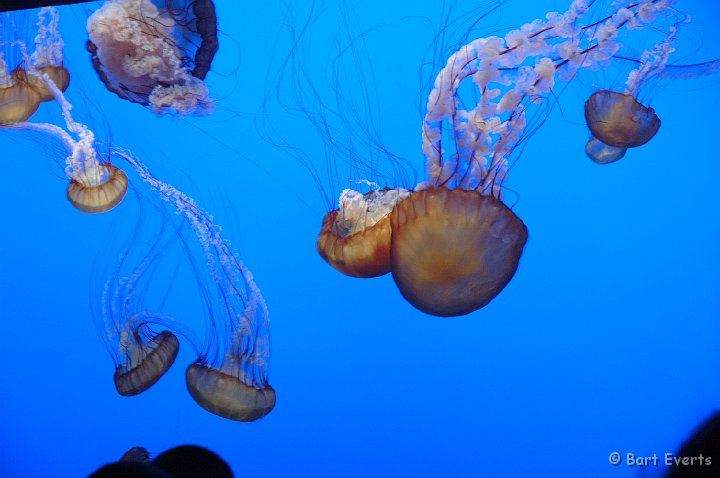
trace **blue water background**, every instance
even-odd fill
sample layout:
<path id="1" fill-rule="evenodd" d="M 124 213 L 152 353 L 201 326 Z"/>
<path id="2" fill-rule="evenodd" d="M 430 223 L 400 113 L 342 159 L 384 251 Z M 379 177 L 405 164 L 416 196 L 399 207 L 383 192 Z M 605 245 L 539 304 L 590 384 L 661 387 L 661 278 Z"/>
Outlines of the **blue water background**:
<path id="1" fill-rule="evenodd" d="M 153 197 L 134 174 L 127 200 L 111 213 L 92 216 L 75 211 L 66 200 L 61 155 L 48 149 L 54 142 L 27 133 L 0 131 L 4 170 L 0 272 L 0 477 L 83 476 L 138 444 L 155 453 L 186 442 L 206 446 L 228 460 L 237 476 L 555 476 L 637 476 L 638 468 L 608 464 L 610 452 L 646 454 L 673 452 L 696 424 L 719 407 L 720 271 L 720 165 L 717 144 L 718 84 L 708 81 L 660 83 L 652 93 L 652 104 L 663 121 L 658 136 L 616 164 L 601 167 L 588 160 L 583 151 L 588 132 L 582 124 L 582 102 L 594 89 L 587 81 L 572 83 L 543 127 L 532 137 L 506 184 L 520 194 L 514 209 L 531 233 L 515 279 L 488 307 L 462 318 L 436 318 L 418 312 L 401 298 L 390 276 L 364 281 L 341 276 L 318 257 L 314 246 L 324 208 L 316 186 L 298 161 L 260 139 L 254 125 L 268 82 L 289 46 L 282 21 L 289 21 L 287 2 L 219 2 L 221 48 L 208 81 L 219 106 L 216 115 L 200 118 L 157 117 L 141 106 L 122 101 L 101 86 L 85 52 L 85 7 L 61 7 L 67 66 L 73 75 L 68 95 L 77 113 L 102 139 L 129 150 L 159 177 L 185 191 L 211 213 L 252 271 L 270 309 L 272 344 L 270 382 L 279 393 L 275 411 L 257 423 L 237 423 L 213 416 L 196 405 L 185 389 L 184 368 L 196 358 L 185 343 L 173 369 L 149 391 L 132 399 L 118 396 L 112 383 L 113 365 L 98 337 L 92 311 L 103 282 L 136 221 L 138 197 Z M 441 16 L 439 1 L 359 1 L 353 12 L 373 71 L 382 138 L 389 150 L 408 158 L 422 174 L 420 90 L 429 73 L 419 68 Z M 720 7 L 703 0 L 680 0 L 677 6 L 692 15 L 677 58 L 693 63 L 720 57 Z M 483 36 L 507 30 L 564 7 L 566 2 L 514 1 L 478 23 Z M 321 80 L 340 21 L 335 1 L 322 5 L 306 55 Z M 272 123 L 322 167 L 325 160 L 323 143 L 300 119 L 278 113 Z M 179 320 L 202 330 L 203 319 L 196 304 L 185 304 L 176 296 L 171 312 Z M 195 285 L 186 269 L 172 284 L 191 301 Z M 58 122 L 57 106 L 45 103 L 40 117 Z M 307 16 L 308 4 L 290 5 L 300 24 Z M 334 92 L 318 79 L 317 88 L 331 104 Z M 168 277 L 159 272 L 157 293 L 165 294 Z M 459 2 L 457 14 L 478 5 Z"/>

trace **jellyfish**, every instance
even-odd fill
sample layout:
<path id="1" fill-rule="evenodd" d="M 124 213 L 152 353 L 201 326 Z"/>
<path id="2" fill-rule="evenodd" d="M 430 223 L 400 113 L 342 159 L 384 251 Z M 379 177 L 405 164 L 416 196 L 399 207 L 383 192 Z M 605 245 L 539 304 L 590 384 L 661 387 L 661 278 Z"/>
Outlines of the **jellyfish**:
<path id="1" fill-rule="evenodd" d="M 35 51 L 29 55 L 24 44 L 19 41 L 12 42 L 21 50 L 24 61 L 21 74 L 19 68 L 11 75 L 13 83 L 5 91 L 12 91 L 13 101 L 0 105 L 0 117 L 10 121 L 0 121 L 2 127 L 9 129 L 20 129 L 36 131 L 57 139 L 65 146 L 68 152 L 65 171 L 70 181 L 66 195 L 70 203 L 78 210 L 90 213 L 108 212 L 121 202 L 127 190 L 127 175 L 104 158 L 100 158 L 93 146 L 94 134 L 87 126 L 75 121 L 70 112 L 72 108 L 63 95 L 63 89 L 69 85 L 69 75 L 62 64 L 63 41 L 58 30 L 59 16 L 55 8 L 45 7 L 38 12 L 38 33 L 35 39 Z M 49 94 L 60 106 L 68 130 L 49 123 L 36 123 L 27 121 L 37 109 L 40 102 L 48 99 Z M 14 115 L 3 109 L 5 105 L 10 105 Z M 0 97 L 5 98 L 0 92 Z"/>
<path id="2" fill-rule="evenodd" d="M 653 108 L 642 105 L 637 99 L 640 87 L 646 80 L 655 76 L 665 69 L 670 54 L 673 50 L 672 44 L 677 32 L 677 25 L 673 25 L 665 39 L 656 44 L 652 50 L 647 50 L 642 54 L 640 65 L 629 73 L 626 83 L 626 89 L 623 93 L 602 89 L 593 93 L 584 105 L 585 117 L 591 136 L 586 146 L 586 153 L 597 164 L 606 164 L 617 161 L 625 156 L 626 150 L 644 145 L 654 137 L 660 128 L 661 122 Z"/>
<path id="3" fill-rule="evenodd" d="M 54 95 L 38 77 L 38 75 L 47 75 L 50 81 L 62 92 L 66 91 L 70 82 L 70 74 L 63 64 L 63 47 L 64 43 L 58 29 L 59 16 L 56 9 L 47 7 L 40 10 L 38 14 L 37 29 L 37 34 L 34 41 L 34 51 L 30 59 L 33 68 L 36 73 L 30 74 L 19 68 L 12 73 L 18 77 L 18 82 L 28 82 L 40 95 L 40 101 L 45 102 L 54 100 Z"/>
<path id="4" fill-rule="evenodd" d="M 158 240 L 152 249 L 153 253 L 147 255 L 128 277 L 120 277 L 120 269 L 124 265 L 128 250 L 122 255 L 112 279 L 108 280 L 104 286 L 101 300 L 102 312 L 101 337 L 115 364 L 115 370 L 113 378 L 116 390 L 121 396 L 134 396 L 147 390 L 156 383 L 173 365 L 179 350 L 179 342 L 177 336 L 167 329 L 179 329 L 178 324 L 160 313 L 148 311 L 140 301 L 141 292 L 148 287 L 147 282 L 149 278 L 148 270 L 154 267 L 160 259 L 160 251 L 167 250 L 170 245 L 167 240 L 160 244 Z M 157 332 L 158 326 L 166 328 Z M 161 232 L 158 237 L 164 237 Z"/>
<path id="5" fill-rule="evenodd" d="M 283 109 L 304 118 L 308 124 L 322 139 L 326 156 L 326 170 L 321 172 L 303 151 L 284 138 L 284 133 L 273 126 L 271 119 L 276 115 L 266 110 L 270 100 L 266 97 L 259 131 L 264 140 L 293 156 L 308 170 L 319 190 L 324 205 L 324 215 L 316 243 L 316 249 L 321 258 L 333 268 L 348 276 L 362 278 L 378 277 L 390 273 L 390 212 L 397 203 L 408 195 L 410 185 L 415 184 L 414 171 L 408 161 L 390 152 L 372 126 L 379 116 L 373 105 L 372 73 L 367 69 L 369 60 L 359 48 L 351 23 L 346 21 L 337 40 L 338 56 L 333 63 L 333 95 L 321 95 L 313 83 L 313 78 L 305 63 L 306 33 L 311 29 L 314 18 L 312 14 L 300 29 L 291 23 L 286 24 L 292 48 L 282 62 L 282 72 L 272 81 L 268 81 L 269 90 Z M 344 71 L 345 65 L 341 60 L 344 55 L 352 56 L 352 70 Z M 285 86 L 291 87 L 292 102 L 288 102 L 281 93 Z M 346 81 L 339 81 L 341 75 Z"/>
<path id="6" fill-rule="evenodd" d="M 364 194 L 351 189 L 345 189 L 340 197 L 340 207 L 327 213 L 323 219 L 322 226 L 317 242 L 317 250 L 321 257 L 333 267 L 344 274 L 352 277 L 365 278 L 377 277 L 389 273 L 391 268 L 390 253 L 390 240 L 391 236 L 390 213 L 397 203 L 401 201 L 411 193 L 407 190 L 401 188 L 374 189 Z"/>
<path id="7" fill-rule="evenodd" d="M 93 67 L 106 87 L 121 98 L 150 107 L 156 113 L 176 112 L 181 115 L 210 113 L 213 107 L 208 88 L 204 81 L 218 47 L 217 20 L 213 2 L 209 0 L 108 0 L 88 18 L 87 28 L 89 36 L 87 48 L 91 55 Z"/>

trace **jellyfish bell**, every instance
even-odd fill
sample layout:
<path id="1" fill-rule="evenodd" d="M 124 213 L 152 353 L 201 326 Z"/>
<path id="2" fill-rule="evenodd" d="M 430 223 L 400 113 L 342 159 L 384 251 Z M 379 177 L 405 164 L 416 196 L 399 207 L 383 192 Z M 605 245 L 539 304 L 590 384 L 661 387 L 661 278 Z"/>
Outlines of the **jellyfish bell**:
<path id="1" fill-rule="evenodd" d="M 320 256 L 334 268 L 344 274 L 352 277 L 367 278 L 380 276 L 390 272 L 390 249 L 391 237 L 390 214 L 394 206 L 411 194 L 407 190 L 399 188 L 395 189 L 374 190 L 364 194 L 347 188 L 340 197 L 340 207 L 325 215 L 317 243 L 317 249 Z"/>
<path id="2" fill-rule="evenodd" d="M 109 0 L 88 18 L 88 33 L 90 38 L 87 43 L 93 66 L 106 88 L 124 99 L 151 107 L 155 113 L 174 111 L 181 115 L 208 113 L 213 108 L 207 85 L 203 82 L 218 48 L 217 33 L 217 20 L 212 0 L 181 1 L 162 0 Z"/>
<path id="3" fill-rule="evenodd" d="M 115 387 L 120 395 L 131 396 L 139 394 L 145 391 L 153 385 L 167 372 L 174 362 L 179 350 L 179 343 L 177 337 L 169 331 L 163 331 L 158 334 L 153 334 L 140 327 L 131 331 L 126 331 L 121 339 L 120 345 L 126 357 L 125 362 L 117 366 L 114 376 Z"/>
<path id="4" fill-rule="evenodd" d="M 394 207 L 390 217 L 392 230 L 391 263 L 392 275 L 403 297 L 421 311 L 438 316 L 455 316 L 467 314 L 483 307 L 502 291 L 516 272 L 528 235 L 526 226 L 504 203 L 490 195 L 482 195 L 477 190 L 450 189 L 443 187 L 431 187 L 414 193 Z"/>
<path id="5" fill-rule="evenodd" d="M 128 186 L 128 179 L 126 173 L 109 163 L 104 165 L 99 165 L 99 169 L 105 170 L 96 175 L 86 175 L 73 177 L 67 189 L 67 199 L 74 207 L 80 211 L 88 213 L 100 213 L 110 211 L 120 203 L 125 196 Z"/>
<path id="6" fill-rule="evenodd" d="M 608 164 L 622 159 L 627 151 L 627 148 L 619 148 L 607 145 L 594 137 L 591 137 L 588 141 L 585 148 L 586 153 L 596 164 Z"/>
<path id="7" fill-rule="evenodd" d="M 201 363 L 194 363 L 188 367 L 186 374 L 186 382 L 189 393 L 200 406 L 213 414 L 236 421 L 246 422 L 258 420 L 272 411 L 275 405 L 276 399 L 275 390 L 268 384 L 260 388 L 247 384 L 237 376 L 237 373 L 227 373 L 220 369 L 213 368 Z"/>
<path id="8" fill-rule="evenodd" d="M 5 86 L 0 86 L 0 126 L 8 126 L 27 121 L 37 111 L 41 101 L 41 95 L 36 89 L 25 83 L 15 81 L 3 83 L 1 77 L 0 82 Z"/>
<path id="9" fill-rule="evenodd" d="M 592 135 L 606 145 L 616 148 L 631 148 L 642 146 L 655 136 L 660 127 L 661 122 L 653 108 L 643 106 L 631 95 L 608 90 L 599 90 L 591 95 L 585 103 L 585 117 Z"/>
<path id="10" fill-rule="evenodd" d="M 40 96 L 40 101 L 45 102 L 55 100 L 52 91 L 47 87 L 45 82 L 40 80 L 37 75 L 47 75 L 47 79 L 53 82 L 61 92 L 65 92 L 69 86 L 70 80 L 70 73 L 62 64 L 55 66 L 46 66 L 35 68 L 36 74 L 29 74 L 23 69 L 19 68 L 13 71 L 12 75 L 20 82 L 25 82 L 37 91 Z"/>

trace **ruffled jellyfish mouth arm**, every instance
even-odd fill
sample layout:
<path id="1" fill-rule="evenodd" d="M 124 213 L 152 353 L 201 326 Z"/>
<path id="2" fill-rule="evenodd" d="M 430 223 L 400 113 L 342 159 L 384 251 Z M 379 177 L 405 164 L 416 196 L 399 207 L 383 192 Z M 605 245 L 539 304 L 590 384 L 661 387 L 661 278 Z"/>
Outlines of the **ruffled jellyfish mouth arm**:
<path id="1" fill-rule="evenodd" d="M 427 102 L 427 112 L 423 125 L 423 148 L 429 180 L 419 185 L 420 189 L 430 185 L 478 189 L 484 194 L 500 195 L 500 185 L 506 176 L 509 156 L 525 137 L 527 103 L 541 103 L 553 88 L 556 71 L 570 77 L 578 70 L 615 54 L 620 47 L 616 39 L 618 30 L 628 24 L 643 27 L 653 21 L 653 15 L 675 11 L 665 2 L 660 0 L 640 1 L 617 6 L 606 17 L 584 26 L 576 23 L 585 16 L 593 2 L 576 0 L 564 14 L 549 13 L 546 20 L 537 20 L 509 33 L 504 38 L 492 37 L 474 40 L 451 56 L 436 80 Z M 457 93 L 461 82 L 471 76 L 479 89 L 480 101 L 470 110 L 462 110 Z M 450 135 L 456 146 L 455 152 L 443 151 L 443 130 L 447 121 L 452 129 Z M 655 66 L 649 65 L 637 75 L 646 75 L 662 69 L 664 62 L 661 58 Z M 528 65 L 526 59 L 536 58 L 535 66 Z"/>

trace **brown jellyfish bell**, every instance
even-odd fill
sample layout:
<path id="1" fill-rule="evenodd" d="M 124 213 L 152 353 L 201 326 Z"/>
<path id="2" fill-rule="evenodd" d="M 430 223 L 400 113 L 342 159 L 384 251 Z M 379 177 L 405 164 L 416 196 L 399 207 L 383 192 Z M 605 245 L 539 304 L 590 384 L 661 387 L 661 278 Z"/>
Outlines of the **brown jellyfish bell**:
<path id="1" fill-rule="evenodd" d="M 509 282 L 516 271 L 528 235 L 526 226 L 507 206 L 491 195 L 483 195 L 476 190 L 450 189 L 443 187 L 431 187 L 414 193 L 395 207 L 390 216 L 392 235 L 390 256 L 393 277 L 403 297 L 420 310 L 429 314 L 448 317 L 468 314 L 488 304 Z"/>
<path id="2" fill-rule="evenodd" d="M 145 337 L 143 332 L 135 329 L 131 335 L 123 339 L 121 345 L 126 356 L 125 363 L 118 365 L 114 375 L 114 383 L 119 394 L 125 396 L 132 396 L 142 393 L 153 385 L 164 375 L 174 362 L 179 350 L 179 342 L 175 335 L 168 331 L 163 331 L 153 336 Z"/>
<path id="3" fill-rule="evenodd" d="M 259 419 L 271 412 L 275 405 L 276 399 L 275 391 L 268 383 L 260 388 L 246 384 L 244 379 L 238 378 L 238 370 L 233 373 L 228 373 L 221 368 L 219 369 L 210 367 L 201 363 L 194 363 L 188 367 L 186 374 L 186 382 L 188 391 L 195 401 L 202 407 L 213 414 L 236 421 L 247 422 Z"/>
<path id="4" fill-rule="evenodd" d="M 50 81 L 52 81 L 59 90 L 64 93 L 68 88 L 70 81 L 70 75 L 68 70 L 62 65 L 52 65 L 40 67 L 35 70 L 36 74 L 28 74 L 24 69 L 20 68 L 13 71 L 12 75 L 20 82 L 26 83 L 37 91 L 40 96 L 40 101 L 45 102 L 54 100 L 53 92 L 46 86 L 45 82 L 35 75 L 47 75 Z"/>
<path id="5" fill-rule="evenodd" d="M 396 203 L 409 195 L 409 191 L 402 189 L 390 189 L 374 190 L 364 194 L 348 189 L 341 195 L 339 208 L 330 212 L 324 217 L 322 228 L 317 241 L 317 249 L 320 256 L 334 268 L 344 274 L 352 277 L 365 278 L 377 277 L 386 274 L 390 271 L 390 245 L 391 239 L 390 212 Z"/>
<path id="6" fill-rule="evenodd" d="M 11 80 L 4 86 L 0 87 L 0 126 L 8 126 L 17 123 L 27 121 L 37 110 L 41 101 L 41 94 L 33 87 L 26 82 L 20 82 L 16 81 L 14 72 L 10 77 Z"/>
<path id="7" fill-rule="evenodd" d="M 100 180 L 90 181 L 86 178 L 73 178 L 67 188 L 67 198 L 72 205 L 77 209 L 83 212 L 92 213 L 97 213 L 106 212 L 112 209 L 120 203 L 126 194 L 128 186 L 128 177 L 123 171 L 111 164 L 108 163 L 98 166 L 107 170 L 107 178 Z"/>
<path id="8" fill-rule="evenodd" d="M 600 90 L 592 94 L 585 104 L 585 117 L 592 136 L 606 145 L 616 148 L 631 148 L 640 146 L 646 143 L 656 135 L 661 123 L 653 108 L 644 107 L 631 95 L 608 90 Z"/>
<path id="9" fill-rule="evenodd" d="M 585 148 L 586 154 L 595 162 L 599 164 L 608 164 L 619 160 L 623 158 L 627 152 L 627 148 L 619 148 L 607 145 L 602 142 L 595 137 L 591 137 L 588 141 Z"/>

